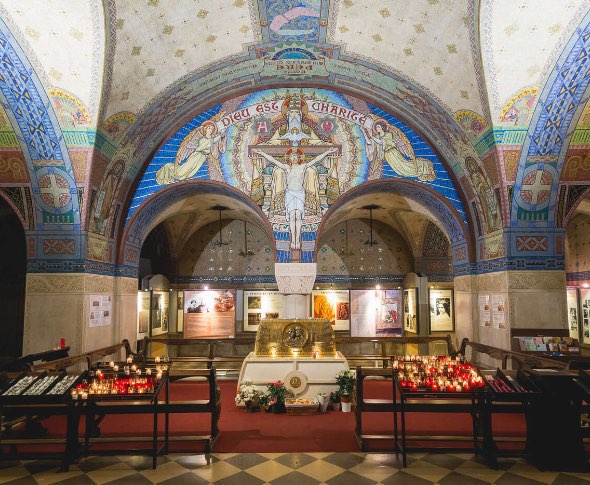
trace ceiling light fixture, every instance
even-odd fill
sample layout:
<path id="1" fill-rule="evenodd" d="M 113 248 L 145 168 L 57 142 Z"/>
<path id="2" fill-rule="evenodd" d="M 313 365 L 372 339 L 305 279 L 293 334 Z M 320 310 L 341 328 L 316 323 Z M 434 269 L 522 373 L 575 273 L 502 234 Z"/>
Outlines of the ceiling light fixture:
<path id="1" fill-rule="evenodd" d="M 371 247 L 379 244 L 379 241 L 373 239 L 373 219 L 372 214 L 373 210 L 375 210 L 381 208 L 379 205 L 372 204 L 363 207 L 361 208 L 369 210 L 370 234 L 369 238 L 364 244 L 368 245 Z"/>

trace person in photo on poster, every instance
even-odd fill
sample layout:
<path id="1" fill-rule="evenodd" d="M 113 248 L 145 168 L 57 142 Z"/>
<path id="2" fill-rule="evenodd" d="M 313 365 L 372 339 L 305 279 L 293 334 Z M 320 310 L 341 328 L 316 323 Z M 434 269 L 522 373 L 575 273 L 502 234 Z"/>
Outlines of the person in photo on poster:
<path id="1" fill-rule="evenodd" d="M 451 323 L 450 304 L 450 298 L 437 298 L 435 308 L 435 319 L 436 323 L 442 324 L 446 324 Z"/>

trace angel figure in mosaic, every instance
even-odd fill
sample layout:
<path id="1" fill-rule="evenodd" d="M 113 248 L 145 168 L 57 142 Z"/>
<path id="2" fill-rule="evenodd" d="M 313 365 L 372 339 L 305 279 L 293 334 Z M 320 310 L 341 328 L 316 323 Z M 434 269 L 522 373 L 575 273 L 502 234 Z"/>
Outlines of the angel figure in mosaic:
<path id="1" fill-rule="evenodd" d="M 411 143 L 402 131 L 382 120 L 378 120 L 374 122 L 371 132 L 362 127 L 366 141 L 366 149 L 368 158 L 373 168 L 370 172 L 375 172 L 377 166 L 381 161 L 385 160 L 394 171 L 399 175 L 403 177 L 414 177 L 420 180 L 430 182 L 434 181 L 436 177 L 432 161 L 425 158 L 416 157 Z M 371 177 L 372 173 L 368 175 Z"/>
<path id="2" fill-rule="evenodd" d="M 209 119 L 199 127 L 191 131 L 181 144 L 179 148 L 174 162 L 167 163 L 156 172 L 156 180 L 158 184 L 165 185 L 192 178 L 199 170 L 205 161 L 208 161 L 209 180 L 224 181 L 221 168 L 220 157 L 226 148 L 226 135 L 225 130 L 219 132 L 216 124 Z"/>

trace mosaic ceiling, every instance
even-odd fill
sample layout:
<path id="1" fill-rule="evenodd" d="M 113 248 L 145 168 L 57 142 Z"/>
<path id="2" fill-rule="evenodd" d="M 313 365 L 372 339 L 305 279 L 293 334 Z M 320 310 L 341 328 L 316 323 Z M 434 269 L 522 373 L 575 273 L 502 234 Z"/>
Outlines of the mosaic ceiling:
<path id="1" fill-rule="evenodd" d="M 116 260 L 113 248 L 129 215 L 124 210 L 136 195 L 134 189 L 155 154 L 179 128 L 204 110 L 214 117 L 222 105 L 227 112 L 237 108 L 251 93 L 278 86 L 312 86 L 359 96 L 349 107 L 381 117 L 390 113 L 419 138 L 409 140 L 432 150 L 454 190 L 452 197 L 433 185 L 429 188 L 450 199 L 477 241 L 477 258 L 488 259 L 520 254 L 518 238 L 547 238 L 539 245 L 556 255 L 561 244 L 559 235 L 513 234 L 506 248 L 502 227 L 556 227 L 578 203 L 590 174 L 585 158 L 589 142 L 590 115 L 583 115 L 590 42 L 590 0 L 401 0 L 394 2 L 382 0 L 78 0 L 73 9 L 71 0 L 0 0 L 1 51 L 8 54 L 0 65 L 0 89 L 6 117 L 0 129 L 0 186 L 10 186 L 1 193 L 19 210 L 26 227 L 39 231 L 88 230 L 93 251 L 86 251 L 83 238 L 70 241 L 76 248 L 68 253 L 48 253 L 42 240 L 29 242 L 29 257 L 90 257 L 106 263 Z M 570 184 L 558 194 L 559 179 Z M 223 179 L 236 187 L 235 179 Z"/>

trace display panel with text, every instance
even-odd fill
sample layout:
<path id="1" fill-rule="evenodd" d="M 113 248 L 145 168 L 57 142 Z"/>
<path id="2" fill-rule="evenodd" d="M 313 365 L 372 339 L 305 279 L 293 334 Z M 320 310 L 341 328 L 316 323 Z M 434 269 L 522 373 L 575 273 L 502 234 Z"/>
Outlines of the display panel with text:
<path id="1" fill-rule="evenodd" d="M 403 319 L 402 308 L 402 290 L 350 290 L 351 325 L 351 337 L 398 336 L 402 334 L 402 323 Z"/>
<path id="2" fill-rule="evenodd" d="M 349 290 L 314 290 L 312 293 L 312 318 L 325 318 L 329 320 L 334 330 L 349 330 L 350 326 L 350 313 Z"/>
<path id="3" fill-rule="evenodd" d="M 235 336 L 235 290 L 186 290 L 184 293 L 184 338 L 230 338 Z"/>
<path id="4" fill-rule="evenodd" d="M 284 311 L 284 295 L 274 290 L 246 290 L 244 293 L 244 331 L 257 331 L 259 323 L 262 319 L 277 318 L 282 318 Z"/>

